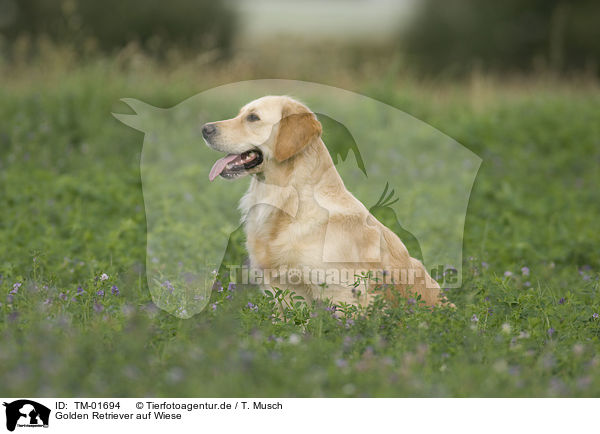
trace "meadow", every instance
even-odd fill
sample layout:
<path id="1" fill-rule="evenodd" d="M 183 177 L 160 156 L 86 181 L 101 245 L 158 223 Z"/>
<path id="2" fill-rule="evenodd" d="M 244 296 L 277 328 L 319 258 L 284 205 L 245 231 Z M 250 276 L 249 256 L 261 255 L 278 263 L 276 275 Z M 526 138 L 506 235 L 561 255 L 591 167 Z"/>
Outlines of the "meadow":
<path id="1" fill-rule="evenodd" d="M 318 73 L 279 71 L 278 77 L 310 80 L 343 87 L 379 99 L 437 128 L 483 158 L 473 189 L 465 224 L 462 286 L 446 292 L 456 308 L 428 309 L 411 300 L 377 304 L 367 309 L 334 314 L 328 303 L 290 306 L 278 321 L 272 320 L 281 300 L 231 286 L 225 279 L 213 289 L 209 308 L 190 319 L 178 319 L 153 305 L 146 281 L 146 220 L 139 167 L 143 135 L 118 122 L 110 112 L 128 112 L 120 97 L 135 97 L 160 107 L 169 107 L 213 85 L 268 76 L 268 64 L 250 70 L 245 63 L 207 68 L 198 63 L 159 65 L 135 55 L 78 62 L 63 53 L 19 65 L 0 64 L 0 396 L 108 396 L 469 397 L 600 396 L 600 87 L 591 78 L 561 79 L 552 76 L 504 77 L 477 75 L 460 82 L 421 80 L 392 68 L 376 75 L 377 67 L 370 65 L 353 74 L 335 74 L 336 67 Z"/>

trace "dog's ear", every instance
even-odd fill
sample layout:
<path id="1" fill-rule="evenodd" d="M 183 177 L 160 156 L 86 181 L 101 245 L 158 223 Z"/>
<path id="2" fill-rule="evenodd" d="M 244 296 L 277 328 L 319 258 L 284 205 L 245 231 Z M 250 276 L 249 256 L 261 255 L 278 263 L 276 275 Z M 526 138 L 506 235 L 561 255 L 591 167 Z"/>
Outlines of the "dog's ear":
<path id="1" fill-rule="evenodd" d="M 279 124 L 277 136 L 275 144 L 274 155 L 278 162 L 286 160 L 300 152 L 306 145 L 320 136 L 322 132 L 322 126 L 314 114 L 303 108 L 299 111 L 291 107 L 285 107 L 282 112 L 282 118 Z"/>

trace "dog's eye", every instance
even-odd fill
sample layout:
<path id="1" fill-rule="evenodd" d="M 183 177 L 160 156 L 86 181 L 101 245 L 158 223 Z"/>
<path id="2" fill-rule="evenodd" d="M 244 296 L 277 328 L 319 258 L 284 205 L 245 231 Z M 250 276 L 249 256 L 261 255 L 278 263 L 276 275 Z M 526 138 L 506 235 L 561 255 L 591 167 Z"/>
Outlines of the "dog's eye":
<path id="1" fill-rule="evenodd" d="M 247 121 L 252 122 L 258 121 L 260 120 L 259 116 L 254 113 L 250 113 L 246 118 Z"/>

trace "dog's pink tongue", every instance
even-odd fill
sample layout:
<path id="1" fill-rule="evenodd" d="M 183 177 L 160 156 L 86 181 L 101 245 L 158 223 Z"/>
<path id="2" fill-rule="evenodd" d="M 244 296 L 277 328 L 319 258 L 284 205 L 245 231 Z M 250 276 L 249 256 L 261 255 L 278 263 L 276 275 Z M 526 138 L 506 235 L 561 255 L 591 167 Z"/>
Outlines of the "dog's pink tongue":
<path id="1" fill-rule="evenodd" d="M 209 174 L 209 181 L 213 182 L 212 181 L 224 170 L 228 163 L 236 159 L 239 156 L 235 154 L 230 154 L 216 161 L 212 167 Z"/>

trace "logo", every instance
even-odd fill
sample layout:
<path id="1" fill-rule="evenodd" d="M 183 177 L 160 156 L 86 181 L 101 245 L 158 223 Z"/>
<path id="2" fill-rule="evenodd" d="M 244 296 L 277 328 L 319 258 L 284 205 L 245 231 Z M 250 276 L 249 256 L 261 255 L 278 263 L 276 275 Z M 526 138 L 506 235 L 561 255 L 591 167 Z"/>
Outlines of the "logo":
<path id="1" fill-rule="evenodd" d="M 9 431 L 14 431 L 16 427 L 26 427 L 30 428 L 41 427 L 47 428 L 48 427 L 51 410 L 43 405 L 31 400 L 22 399 L 7 403 L 2 403 L 6 408 L 6 426 Z"/>
<path id="2" fill-rule="evenodd" d="M 312 186 L 339 177 L 348 191 L 376 218 L 399 237 L 411 256 L 420 261 L 442 288 L 459 288 L 462 284 L 462 256 L 463 236 L 470 193 L 482 159 L 459 143 L 427 124 L 398 109 L 366 96 L 325 85 L 291 80 L 255 80 L 228 84 L 204 91 L 170 108 L 158 108 L 134 99 L 122 99 L 136 114 L 113 114 L 119 120 L 145 134 L 140 163 L 147 229 L 146 278 L 155 306 L 181 318 L 189 318 L 207 308 L 217 276 L 231 274 L 232 267 L 244 273 L 246 250 L 238 205 L 248 189 L 247 180 L 209 182 L 234 162 L 234 153 L 213 162 L 219 154 L 204 143 L 202 126 L 215 120 L 231 118 L 249 102 L 268 95 L 289 95 L 302 102 L 317 116 L 323 127 L 323 143 L 335 166 L 314 175 Z M 257 176 L 254 180 L 263 192 L 256 203 L 245 203 L 262 210 L 279 206 L 289 220 L 297 218 L 301 199 L 327 222 L 322 239 L 315 249 L 320 268 L 311 267 L 307 276 L 302 270 L 293 270 L 288 281 L 293 286 L 297 280 L 314 285 L 340 285 L 351 291 L 362 264 L 381 263 L 380 228 L 370 220 L 358 224 L 371 241 L 365 249 L 340 249 L 340 226 L 338 221 L 329 221 L 327 215 L 339 215 L 339 209 L 323 195 L 302 194 L 284 178 L 272 182 Z M 231 145 L 248 144 L 259 147 L 273 139 L 278 123 L 270 128 L 265 127 L 250 140 L 243 136 L 228 139 Z M 394 282 L 411 285 L 413 267 L 390 266 L 388 278 Z M 281 284 L 281 270 L 250 267 L 249 273 L 257 272 L 257 283 L 268 285 L 266 278 Z M 259 158 L 248 154 L 245 165 Z M 255 285 L 252 277 L 247 283 Z"/>

